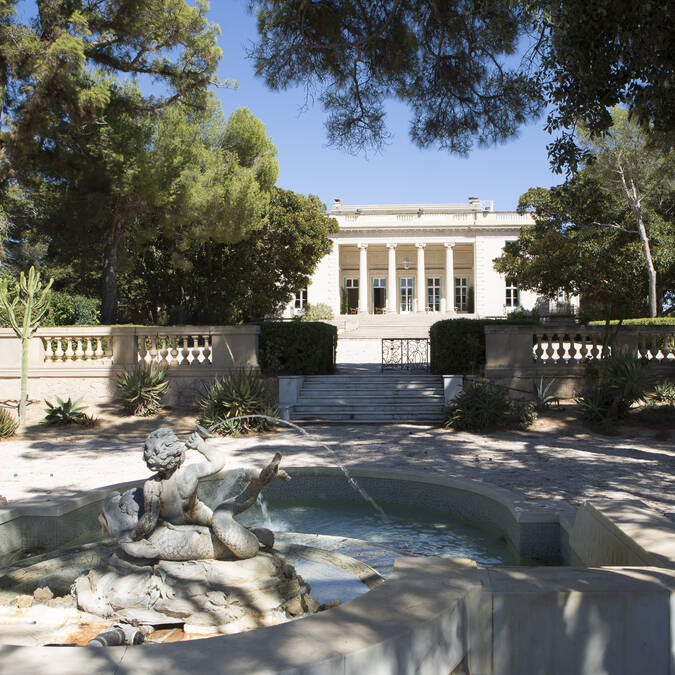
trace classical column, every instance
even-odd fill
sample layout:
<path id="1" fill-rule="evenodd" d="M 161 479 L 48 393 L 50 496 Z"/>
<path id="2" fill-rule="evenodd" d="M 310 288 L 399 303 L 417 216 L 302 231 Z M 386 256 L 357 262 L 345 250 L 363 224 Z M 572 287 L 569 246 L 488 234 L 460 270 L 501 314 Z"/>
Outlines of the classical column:
<path id="1" fill-rule="evenodd" d="M 478 256 L 477 237 L 474 241 L 473 270 L 473 310 L 476 315 L 478 312 L 478 306 L 479 296 L 478 275 L 479 261 Z"/>
<path id="2" fill-rule="evenodd" d="M 454 245 L 456 244 L 449 242 L 445 242 L 445 280 L 443 296 L 445 300 L 445 312 L 454 313 Z"/>
<path id="3" fill-rule="evenodd" d="M 388 312 L 392 313 L 396 313 L 397 309 L 397 299 L 396 256 L 397 243 L 387 243 L 388 253 L 388 275 L 387 304 Z"/>
<path id="4" fill-rule="evenodd" d="M 359 313 L 368 313 L 368 279 L 367 252 L 368 244 L 359 243 L 358 247 L 360 251 L 360 259 L 359 292 Z"/>
<path id="5" fill-rule="evenodd" d="M 417 251 L 417 312 L 426 312 L 426 304 L 425 297 L 426 291 L 425 268 L 424 249 L 426 245 L 425 243 L 416 243 Z"/>

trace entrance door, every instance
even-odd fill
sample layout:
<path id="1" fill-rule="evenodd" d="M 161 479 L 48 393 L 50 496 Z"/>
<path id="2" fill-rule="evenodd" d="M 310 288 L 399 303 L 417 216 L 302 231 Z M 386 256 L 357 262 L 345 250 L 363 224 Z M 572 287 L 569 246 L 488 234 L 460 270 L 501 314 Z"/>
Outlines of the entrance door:
<path id="1" fill-rule="evenodd" d="M 382 314 L 385 312 L 386 304 L 386 278 L 373 278 L 373 314 Z"/>
<path id="2" fill-rule="evenodd" d="M 359 299 L 359 278 L 345 278 L 345 290 L 346 310 L 347 314 L 354 314 L 358 313 Z"/>
<path id="3" fill-rule="evenodd" d="M 427 279 L 427 311 L 436 312 L 440 311 L 441 280 L 437 277 Z"/>
<path id="4" fill-rule="evenodd" d="M 414 284 L 414 277 L 402 277 L 400 280 L 400 313 L 413 312 Z"/>

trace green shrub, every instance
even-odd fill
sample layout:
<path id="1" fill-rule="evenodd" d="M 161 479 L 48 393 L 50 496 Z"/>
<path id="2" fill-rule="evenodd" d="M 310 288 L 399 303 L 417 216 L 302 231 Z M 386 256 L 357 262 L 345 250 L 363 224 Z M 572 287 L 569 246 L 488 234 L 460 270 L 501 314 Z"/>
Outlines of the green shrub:
<path id="1" fill-rule="evenodd" d="M 328 305 L 323 303 L 318 303 L 311 305 L 306 305 L 304 314 L 301 318 L 302 321 L 310 322 L 319 321 L 331 321 L 334 317 L 332 308 Z"/>
<path id="2" fill-rule="evenodd" d="M 259 344 L 260 367 L 265 372 L 281 375 L 304 375 L 333 373 L 334 369 L 334 351 L 337 344 L 337 327 L 321 322 L 296 322 L 262 322 Z"/>
<path id="3" fill-rule="evenodd" d="M 11 437 L 15 434 L 19 424 L 17 419 L 7 410 L 4 408 L 0 408 L 0 438 L 7 438 Z"/>
<path id="4" fill-rule="evenodd" d="M 655 385 L 653 399 L 660 402 L 667 403 L 672 406 L 675 405 L 675 382 L 670 380 L 666 380 L 663 382 Z"/>
<path id="5" fill-rule="evenodd" d="M 525 429 L 529 427 L 537 417 L 537 412 L 533 402 L 519 401 L 510 399 L 505 390 L 486 380 L 477 380 L 469 383 L 448 408 L 444 426 L 458 430 L 481 431 L 502 427 L 514 427 Z"/>
<path id="6" fill-rule="evenodd" d="M 272 429 L 274 424 L 268 420 L 252 417 L 237 420 L 233 418 L 249 415 L 264 415 L 277 418 L 278 412 L 272 405 L 264 382 L 256 371 L 238 370 L 214 381 L 205 392 L 201 400 L 199 422 L 209 429 L 222 435 L 235 435 L 254 430 L 262 431 Z"/>
<path id="7" fill-rule="evenodd" d="M 634 403 L 645 400 L 645 392 L 651 388 L 652 381 L 649 371 L 649 364 L 644 360 L 627 353 L 619 353 L 597 361 L 589 361 L 586 367 L 584 387 L 581 393 L 575 397 L 581 411 L 582 418 L 588 423 L 608 428 L 624 417 Z"/>
<path id="8" fill-rule="evenodd" d="M 56 404 L 45 401 L 47 408 L 43 409 L 46 414 L 42 422 L 49 424 L 78 424 L 86 426 L 92 426 L 95 422 L 94 418 L 85 413 L 87 406 L 80 405 L 83 397 L 81 397 L 74 401 L 69 397 L 66 402 L 56 395 Z"/>
<path id="9" fill-rule="evenodd" d="M 118 386 L 121 392 L 124 406 L 128 413 L 135 416 L 150 416 L 156 414 L 161 406 L 161 400 L 169 388 L 169 383 L 166 379 L 166 372 L 154 364 L 141 363 L 132 370 L 124 372 L 118 379 Z"/>
<path id="10" fill-rule="evenodd" d="M 539 323 L 537 316 L 529 318 L 517 318 L 517 320 L 489 319 L 482 320 L 461 318 L 443 320 L 435 323 L 430 327 L 431 372 L 438 374 L 480 374 L 484 368 L 486 357 L 484 327 L 488 325 L 512 325 L 516 324 L 535 325 Z"/>
<path id="11" fill-rule="evenodd" d="M 52 292 L 50 300 L 50 307 L 45 322 L 46 325 L 62 326 L 63 325 L 95 325 L 99 324 L 100 318 L 100 300 L 96 298 L 92 298 L 81 295 L 73 295 L 63 292 Z"/>

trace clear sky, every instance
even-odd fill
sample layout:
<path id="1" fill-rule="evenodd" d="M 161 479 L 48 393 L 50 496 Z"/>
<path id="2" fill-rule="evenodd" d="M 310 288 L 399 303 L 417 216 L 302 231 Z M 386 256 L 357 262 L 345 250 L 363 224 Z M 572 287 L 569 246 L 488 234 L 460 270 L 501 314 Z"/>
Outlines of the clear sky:
<path id="1" fill-rule="evenodd" d="M 393 136 L 391 144 L 378 154 L 355 156 L 327 145 L 324 123 L 326 116 L 319 103 L 302 113 L 305 97 L 302 87 L 274 93 L 254 75 L 253 64 L 245 55 L 256 35 L 255 18 L 247 12 L 245 0 L 212 0 L 209 19 L 220 25 L 222 32 L 219 42 L 224 54 L 219 71 L 219 78 L 238 80 L 239 89 L 218 91 L 226 115 L 240 106 L 247 107 L 263 122 L 279 151 L 279 186 L 305 194 L 317 194 L 329 209 L 334 198 L 340 198 L 344 204 L 367 203 L 430 203 L 465 202 L 470 195 L 493 200 L 496 210 L 514 209 L 521 194 L 534 185 L 546 187 L 563 182 L 563 178 L 550 172 L 545 146 L 551 139 L 543 128 L 543 119 L 524 127 L 518 137 L 505 144 L 484 149 L 474 149 L 468 157 L 458 157 L 436 149 L 421 150 L 411 143 L 408 136 L 410 113 L 403 105 L 392 104 L 388 124 Z"/>

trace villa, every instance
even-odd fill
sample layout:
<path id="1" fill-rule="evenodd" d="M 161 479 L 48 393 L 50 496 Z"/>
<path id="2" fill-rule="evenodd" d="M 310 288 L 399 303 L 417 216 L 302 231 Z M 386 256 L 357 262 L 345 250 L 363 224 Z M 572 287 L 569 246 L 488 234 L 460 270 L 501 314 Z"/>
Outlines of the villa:
<path id="1" fill-rule="evenodd" d="M 538 303 L 536 294 L 520 290 L 493 268 L 493 260 L 500 255 L 506 242 L 518 239 L 520 227 L 534 223 L 530 214 L 494 210 L 492 202 L 470 197 L 468 203 L 440 204 L 422 204 L 346 205 L 336 198 L 329 214 L 339 223 L 339 231 L 332 236 L 333 250 L 321 260 L 308 287 L 297 294 L 286 310 L 286 317 L 301 313 L 307 303 L 314 305 L 320 303 L 330 306 L 335 316 L 342 314 L 372 315 L 389 314 L 409 315 L 412 323 L 419 314 L 430 314 L 441 318 L 459 315 L 474 317 L 503 316 L 517 308 L 531 309 Z"/>

